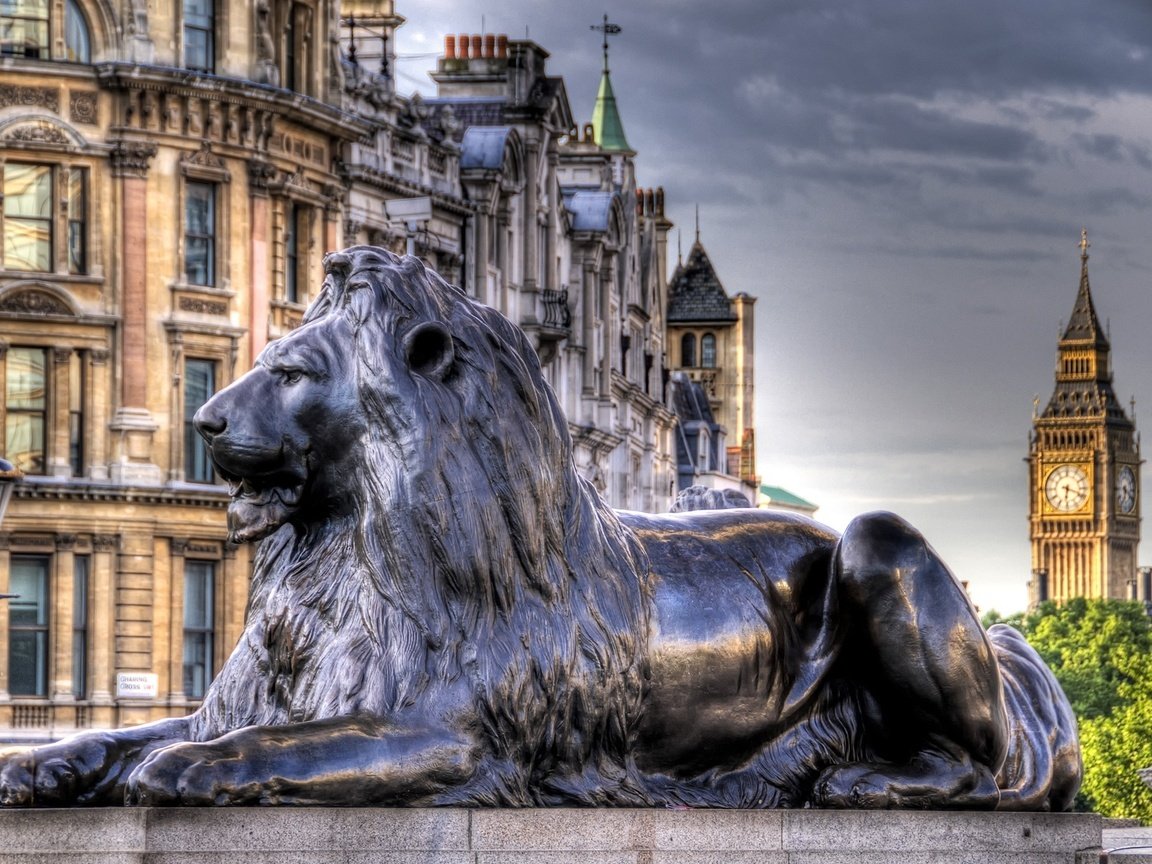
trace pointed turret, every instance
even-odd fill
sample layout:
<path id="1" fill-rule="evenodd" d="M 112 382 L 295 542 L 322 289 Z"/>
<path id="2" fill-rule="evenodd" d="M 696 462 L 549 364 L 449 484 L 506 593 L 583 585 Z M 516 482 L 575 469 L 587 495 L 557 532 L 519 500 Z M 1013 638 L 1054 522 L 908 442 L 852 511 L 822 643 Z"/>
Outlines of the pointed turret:
<path id="1" fill-rule="evenodd" d="M 1087 264 L 1089 258 L 1088 251 L 1089 245 L 1085 228 L 1081 237 L 1081 271 L 1079 289 L 1073 311 L 1061 342 L 1091 343 L 1095 347 L 1107 351 L 1110 346 L 1106 335 L 1100 325 L 1094 307 L 1091 295 Z"/>
<path id="2" fill-rule="evenodd" d="M 1079 288 L 1072 314 L 1058 345 L 1055 390 L 1042 416 L 1048 418 L 1062 417 L 1105 416 L 1111 422 L 1130 423 L 1113 390 L 1109 340 L 1098 319 L 1092 300 L 1087 266 L 1089 245 L 1086 229 L 1081 236 L 1081 268 Z"/>
<path id="3" fill-rule="evenodd" d="M 686 262 L 678 266 L 670 282 L 667 318 L 671 322 L 706 322 L 735 321 L 737 317 L 732 310 L 732 304 L 701 242 L 698 238 L 692 245 Z"/>
<path id="4" fill-rule="evenodd" d="M 621 28 L 610 22 L 605 14 L 603 24 L 591 28 L 604 32 L 603 51 L 603 69 L 592 117 L 592 125 L 596 143 L 604 150 L 616 153 L 635 154 L 626 139 L 611 81 L 608 62 L 608 36 L 618 34 Z"/>

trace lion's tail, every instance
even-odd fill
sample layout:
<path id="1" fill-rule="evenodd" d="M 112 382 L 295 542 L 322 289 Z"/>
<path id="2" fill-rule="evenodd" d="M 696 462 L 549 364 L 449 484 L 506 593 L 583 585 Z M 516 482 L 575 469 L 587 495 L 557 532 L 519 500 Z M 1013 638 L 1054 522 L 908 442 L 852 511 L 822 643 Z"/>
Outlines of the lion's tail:
<path id="1" fill-rule="evenodd" d="M 989 629 L 989 636 L 1000 666 L 1010 731 L 1008 754 L 997 776 L 997 782 L 1001 790 L 999 810 L 1043 810 L 1062 811 L 1070 808 L 1081 783 L 1083 771 L 1075 718 L 1069 701 L 1049 668 L 1018 631 L 998 623 Z"/>

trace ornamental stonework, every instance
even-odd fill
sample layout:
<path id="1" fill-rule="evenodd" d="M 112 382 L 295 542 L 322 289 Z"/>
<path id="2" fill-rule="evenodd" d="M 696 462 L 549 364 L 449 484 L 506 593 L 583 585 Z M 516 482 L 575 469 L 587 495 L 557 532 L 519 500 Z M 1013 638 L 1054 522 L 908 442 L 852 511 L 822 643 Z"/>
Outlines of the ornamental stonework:
<path id="1" fill-rule="evenodd" d="M 127 140 L 120 139 L 111 142 L 110 158 L 114 176 L 132 176 L 141 177 L 145 176 L 149 168 L 151 159 L 155 156 L 158 148 L 154 142 Z"/>
<path id="2" fill-rule="evenodd" d="M 180 310 L 194 313 L 220 316 L 228 314 L 228 304 L 225 302 L 206 300 L 201 298 L 189 297 L 184 296 L 179 298 L 178 305 Z"/>
<path id="3" fill-rule="evenodd" d="M 0 299 L 0 312 L 8 312 L 31 315 L 54 315 L 73 316 L 72 310 L 61 300 L 46 292 L 35 290 L 26 290 L 8 294 Z"/>
<path id="4" fill-rule="evenodd" d="M 97 100 L 96 92 L 80 92 L 72 91 L 69 96 L 69 117 L 72 122 L 94 125 L 98 125 Z"/>
<path id="5" fill-rule="evenodd" d="M 56 88 L 29 87 L 9 85 L 0 85 L 0 109 L 14 106 L 23 107 L 39 107 L 55 112 L 59 112 L 59 92 Z"/>
<path id="6" fill-rule="evenodd" d="M 59 128 L 48 122 L 40 122 L 20 126 L 7 133 L 4 137 L 4 141 L 15 143 L 67 145 L 70 143 L 69 139 Z"/>

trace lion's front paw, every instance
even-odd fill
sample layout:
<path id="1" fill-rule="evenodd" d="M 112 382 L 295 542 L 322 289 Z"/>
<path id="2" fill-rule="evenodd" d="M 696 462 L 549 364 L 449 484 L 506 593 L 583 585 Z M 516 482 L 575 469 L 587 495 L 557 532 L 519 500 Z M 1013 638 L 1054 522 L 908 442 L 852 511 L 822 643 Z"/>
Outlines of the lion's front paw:
<path id="1" fill-rule="evenodd" d="M 198 806 L 246 803 L 259 799 L 258 792 L 254 800 L 252 784 L 243 777 L 245 765 L 234 748 L 217 746 L 211 743 L 179 743 L 156 751 L 149 755 L 130 776 L 125 793 L 125 804 L 139 806 L 194 805 Z"/>
<path id="2" fill-rule="evenodd" d="M 893 805 L 889 784 L 884 776 L 865 764 L 832 768 L 825 772 L 815 786 L 812 802 L 816 807 L 850 809 L 886 809 Z"/>
<path id="3" fill-rule="evenodd" d="M 83 770 L 76 753 L 71 753 L 52 756 L 49 748 L 37 751 L 29 751 L 10 756 L 0 764 L 0 806 L 9 807 L 44 806 L 59 806 L 74 803 L 84 790 Z"/>
<path id="4" fill-rule="evenodd" d="M 34 776 L 34 762 L 30 752 L 24 752 L 7 757 L 0 765 L 0 806 L 9 807 L 21 807 L 30 806 L 33 802 Z"/>

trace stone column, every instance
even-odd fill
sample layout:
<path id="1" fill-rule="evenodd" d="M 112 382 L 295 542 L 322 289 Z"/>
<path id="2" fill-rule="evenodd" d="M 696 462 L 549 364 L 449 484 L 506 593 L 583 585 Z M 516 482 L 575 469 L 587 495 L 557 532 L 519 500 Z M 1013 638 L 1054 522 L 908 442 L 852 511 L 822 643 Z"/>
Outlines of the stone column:
<path id="1" fill-rule="evenodd" d="M 148 327 L 147 289 L 148 268 L 147 253 L 148 222 L 147 175 L 150 161 L 157 153 L 157 145 L 150 142 L 120 140 L 112 142 L 111 159 L 113 176 L 120 178 L 121 234 L 121 305 L 122 326 L 120 406 L 109 428 L 120 434 L 111 474 L 112 481 L 133 485 L 159 485 L 164 479 L 152 456 L 152 439 L 157 426 L 148 409 L 147 331 Z"/>
<path id="2" fill-rule="evenodd" d="M 71 477 L 69 409 L 70 405 L 70 363 L 73 351 L 67 347 L 58 347 L 50 352 L 53 361 L 51 373 L 51 429 L 47 430 L 51 440 L 47 470 L 48 475 L 58 477 Z"/>
<path id="3" fill-rule="evenodd" d="M 116 535 L 98 534 L 93 537 L 92 569 L 90 575 L 90 632 L 91 645 L 90 700 L 93 707 L 92 725 L 99 728 L 113 725 L 113 695 L 115 684 L 115 673 L 113 645 L 113 626 L 115 615 L 114 572 L 119 539 Z"/>
<path id="4" fill-rule="evenodd" d="M 269 305 L 271 293 L 270 204 L 268 185 L 277 173 L 274 167 L 262 159 L 249 160 L 248 168 L 252 231 L 251 238 L 251 288 L 249 298 L 249 334 L 250 350 L 246 365 L 249 369 L 267 342 L 269 323 Z"/>
<path id="5" fill-rule="evenodd" d="M 51 653 L 48 689 L 51 700 L 57 703 L 74 701 L 72 673 L 73 619 L 74 593 L 74 552 L 77 536 L 69 534 L 57 534 L 55 540 L 54 572 L 52 578 L 50 621 L 51 625 L 50 636 Z"/>
<path id="6" fill-rule="evenodd" d="M 541 252 L 538 241 L 539 227 L 538 214 L 539 198 L 537 177 L 539 172 L 541 148 L 539 138 L 533 135 L 528 139 L 526 146 L 526 180 L 523 197 L 524 203 L 520 230 L 524 239 L 522 292 L 524 292 L 524 300 L 519 313 L 521 317 L 517 323 L 531 319 L 535 323 L 537 306 L 538 276 L 541 269 L 539 256 Z"/>
<path id="7" fill-rule="evenodd" d="M 157 580 L 155 595 L 156 619 L 153 624 L 156 635 L 156 649 L 154 657 L 154 668 L 159 672 L 161 693 L 166 692 L 168 705 L 183 705 L 186 699 L 183 689 L 183 583 L 185 556 L 188 540 L 175 538 L 170 541 L 170 553 L 163 578 Z"/>
<path id="8" fill-rule="evenodd" d="M 0 602 L 0 703 L 9 702 L 11 697 L 8 691 L 9 681 L 9 610 L 7 606 L 7 601 Z M 4 532 L 0 537 L 0 593 L 9 593 L 10 579 L 10 535 Z"/>
<path id="9" fill-rule="evenodd" d="M 101 348 L 87 351 L 85 382 L 86 391 L 83 402 L 86 419 L 84 431 L 88 458 L 89 476 L 95 480 L 105 480 L 109 478 L 107 443 L 108 414 L 107 410 L 110 389 L 108 357 L 110 352 Z"/>
<path id="10" fill-rule="evenodd" d="M 594 260 L 586 257 L 582 270 L 581 300 L 583 311 L 583 373 L 582 392 L 589 395 L 594 391 L 595 371 L 596 292 L 600 289 L 597 278 L 597 270 Z"/>
<path id="11" fill-rule="evenodd" d="M 498 303 L 494 305 L 506 316 L 513 319 L 516 324 L 521 324 L 515 305 L 515 298 L 510 297 L 510 273 L 512 265 L 510 258 L 509 229 L 510 217 L 507 198 L 503 198 L 499 203 L 496 224 L 497 261 L 499 266 Z"/>

